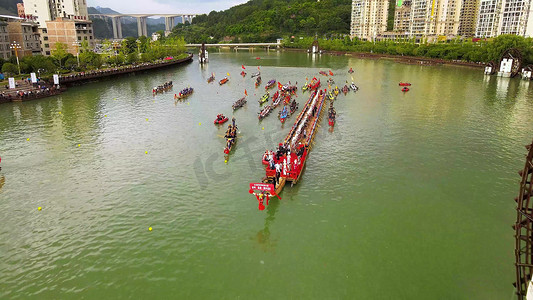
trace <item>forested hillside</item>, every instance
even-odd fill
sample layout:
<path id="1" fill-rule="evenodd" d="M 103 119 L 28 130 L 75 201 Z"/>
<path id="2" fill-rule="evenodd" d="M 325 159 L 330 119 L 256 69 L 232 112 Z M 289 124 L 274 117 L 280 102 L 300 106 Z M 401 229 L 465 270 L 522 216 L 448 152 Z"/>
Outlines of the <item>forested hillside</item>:
<path id="1" fill-rule="evenodd" d="M 255 42 L 272 41 L 285 35 L 294 35 L 298 34 L 328 36 L 343 34 L 349 34 L 352 0 L 252 0 L 244 4 L 236 6 L 221 12 L 212 11 L 207 15 L 200 15 L 193 19 L 192 24 L 178 24 L 173 31 L 174 35 L 184 37 L 187 42 L 220 42 L 226 37 L 230 37 L 236 41 L 245 42 Z"/>

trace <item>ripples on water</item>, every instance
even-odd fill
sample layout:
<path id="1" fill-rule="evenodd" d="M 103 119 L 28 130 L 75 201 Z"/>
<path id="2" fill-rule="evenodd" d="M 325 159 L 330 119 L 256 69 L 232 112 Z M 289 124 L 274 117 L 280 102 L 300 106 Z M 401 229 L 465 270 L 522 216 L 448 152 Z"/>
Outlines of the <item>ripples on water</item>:
<path id="1" fill-rule="evenodd" d="M 508 297 L 512 290 L 513 237 L 509 227 L 514 221 L 513 198 L 518 188 L 515 171 L 523 166 L 523 145 L 531 141 L 531 88 L 527 82 L 483 76 L 480 70 L 451 67 L 423 67 L 397 64 L 392 62 L 326 56 L 314 58 L 298 53 L 212 53 L 208 68 L 201 70 L 197 62 L 181 67 L 123 77 L 73 88 L 61 96 L 25 103 L 0 105 L 0 151 L 2 167 L 0 181 L 0 298 L 232 298 L 393 298 L 425 299 L 440 295 L 447 299 L 480 299 Z M 282 128 L 274 113 L 260 124 L 255 118 L 262 89 L 254 89 L 252 79 L 239 77 L 241 63 L 248 67 L 248 77 L 260 63 L 263 80 L 298 81 L 298 87 L 321 70 L 333 70 L 338 86 L 351 79 L 346 72 L 351 65 L 356 72 L 353 76 L 361 90 L 335 101 L 338 117 L 334 130 L 329 132 L 326 120 L 320 128 L 303 177 L 298 185 L 284 189 L 281 202 L 275 199 L 265 212 L 257 212 L 257 203 L 247 192 L 249 182 L 260 180 L 264 173 L 259 159 L 266 148 L 273 148 L 287 134 L 294 117 Z M 247 89 L 249 104 L 234 113 L 242 135 L 227 165 L 223 162 L 224 130 L 211 124 L 217 113 L 231 114 L 231 106 Z M 171 93 L 151 97 L 151 87 L 173 79 L 175 92 L 189 85 L 196 89 L 190 100 L 175 104 Z M 228 71 L 232 78 L 226 86 L 204 83 L 213 71 L 219 80 Z M 414 85 L 409 93 L 400 93 L 398 81 L 410 81 Z M 299 92 L 300 108 L 309 95 Z"/>

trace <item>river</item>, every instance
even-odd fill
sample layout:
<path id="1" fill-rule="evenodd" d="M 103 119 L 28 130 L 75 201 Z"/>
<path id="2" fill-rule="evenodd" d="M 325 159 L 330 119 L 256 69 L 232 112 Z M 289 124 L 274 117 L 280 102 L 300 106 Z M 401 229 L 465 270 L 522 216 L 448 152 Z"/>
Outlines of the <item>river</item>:
<path id="1" fill-rule="evenodd" d="M 462 67 L 405 65 L 389 61 L 288 52 L 210 52 L 210 63 L 203 69 L 197 63 L 120 77 L 71 88 L 59 96 L 29 102 L 0 104 L 0 288 L 0 299 L 172 299 L 511 299 L 514 292 L 514 232 L 511 228 L 516 216 L 514 197 L 518 195 L 518 170 L 523 168 L 525 147 L 533 137 L 533 87 L 526 81 L 483 76 L 483 70 Z M 265 211 L 258 211 L 256 199 L 248 193 L 248 183 L 260 181 L 264 174 L 260 158 L 265 149 L 273 149 L 284 138 L 296 117 L 291 117 L 283 127 L 274 113 L 258 123 L 258 100 L 264 89 L 256 89 L 250 75 L 260 66 L 264 85 L 270 79 L 301 84 L 319 73 L 331 70 L 338 85 L 350 80 L 349 66 L 356 70 L 352 77 L 361 90 L 337 97 L 337 123 L 331 131 L 324 117 L 300 183 L 285 187 L 280 200 L 273 200 Z M 217 113 L 232 115 L 231 105 L 247 90 L 249 104 L 234 113 L 241 136 L 226 165 L 223 158 L 224 128 L 212 125 Z M 171 79 L 174 83 L 174 91 L 153 97 L 150 89 Z M 172 95 L 190 85 L 196 92 L 186 101 L 175 103 Z M 205 83 L 212 71 L 219 81 L 228 72 L 231 80 L 225 85 Z M 412 82 L 410 92 L 400 92 L 399 81 Z M 308 96 L 300 90 L 296 99 L 302 107 Z M 248 69 L 246 79 L 239 76 L 242 64 Z"/>

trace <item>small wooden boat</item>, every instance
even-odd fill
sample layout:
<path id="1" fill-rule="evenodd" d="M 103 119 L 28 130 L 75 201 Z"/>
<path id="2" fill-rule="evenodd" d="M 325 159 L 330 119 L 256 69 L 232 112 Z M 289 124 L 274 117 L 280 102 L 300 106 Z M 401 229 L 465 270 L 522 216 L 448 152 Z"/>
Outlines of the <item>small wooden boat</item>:
<path id="1" fill-rule="evenodd" d="M 260 86 L 262 79 L 261 81 L 261 76 L 258 76 L 256 80 L 255 85 L 256 88 Z"/>
<path id="2" fill-rule="evenodd" d="M 276 91 L 276 92 L 273 97 L 273 108 L 275 108 L 281 103 L 282 97 L 279 96 L 279 91 Z"/>
<path id="3" fill-rule="evenodd" d="M 355 72 L 354 71 L 350 66 L 350 68 L 348 72 L 349 73 L 351 74 Z"/>
<path id="4" fill-rule="evenodd" d="M 267 102 L 268 102 L 270 96 L 268 92 L 259 99 L 261 100 L 258 100 L 259 104 L 262 105 Z"/>
<path id="5" fill-rule="evenodd" d="M 239 74 L 243 77 L 245 77 L 247 73 L 243 71 Z"/>
<path id="6" fill-rule="evenodd" d="M 331 101 L 335 100 L 335 98 L 332 92 L 330 91 L 328 91 L 327 94 L 328 99 Z"/>
<path id="7" fill-rule="evenodd" d="M 282 110 L 281 110 L 279 114 L 279 118 L 282 124 L 285 120 L 288 116 L 289 110 L 288 111 L 287 106 L 284 106 Z"/>
<path id="8" fill-rule="evenodd" d="M 247 102 L 246 97 L 244 97 L 240 99 L 235 102 L 232 106 L 233 110 L 236 110 L 244 106 L 246 103 Z"/>
<path id="9" fill-rule="evenodd" d="M 223 79 L 219 81 L 219 85 L 222 85 L 228 82 L 230 80 L 226 77 L 223 78 Z"/>
<path id="10" fill-rule="evenodd" d="M 329 75 L 332 76 L 334 75 L 332 71 L 330 69 L 329 71 Z"/>
<path id="11" fill-rule="evenodd" d="M 235 125 L 230 124 L 227 131 L 226 132 L 225 136 L 226 140 L 226 146 L 224 149 L 224 153 L 226 157 L 226 161 L 227 160 L 229 156 L 228 156 L 237 140 L 237 126 Z"/>
<path id="12" fill-rule="evenodd" d="M 186 98 L 191 95 L 194 91 L 194 89 L 192 88 L 185 88 L 177 94 L 174 95 L 174 99 L 179 100 Z"/>
<path id="13" fill-rule="evenodd" d="M 302 91 L 306 91 L 309 87 L 309 85 L 307 81 L 302 87 Z"/>
<path id="14" fill-rule="evenodd" d="M 268 105 L 262 109 L 258 114 L 258 119 L 261 120 L 270 114 L 272 110 L 272 106 L 270 105 Z"/>
<path id="15" fill-rule="evenodd" d="M 173 85 L 172 81 L 168 81 L 170 82 L 165 82 L 164 84 L 153 88 L 152 93 L 153 91 L 153 96 L 158 95 L 156 94 L 162 93 L 168 91 L 173 88 Z"/>
<path id="16" fill-rule="evenodd" d="M 329 76 L 327 75 L 329 74 L 324 71 L 319 71 L 320 74 L 325 76 Z"/>
<path id="17" fill-rule="evenodd" d="M 399 86 L 411 86 L 411 84 L 406 82 L 401 82 L 400 81 Z"/>
<path id="18" fill-rule="evenodd" d="M 339 87 L 338 89 L 337 85 L 333 91 L 334 95 L 337 96 L 338 96 L 338 95 L 340 92 Z"/>
<path id="19" fill-rule="evenodd" d="M 297 104 L 296 100 L 293 100 L 290 105 L 290 107 L 289 114 L 291 115 L 295 113 L 298 108 L 298 102 Z"/>
<path id="20" fill-rule="evenodd" d="M 224 123 L 228 121 L 228 118 L 226 117 L 222 114 L 218 114 L 216 119 L 214 120 L 214 124 L 219 125 Z"/>
<path id="21" fill-rule="evenodd" d="M 332 105 L 330 107 L 328 113 L 328 122 L 330 126 L 334 126 L 335 124 L 336 112 Z"/>
<path id="22" fill-rule="evenodd" d="M 405 86 L 405 87 L 402 88 L 402 92 L 408 92 L 410 89 L 409 88 Z"/>
<path id="23" fill-rule="evenodd" d="M 352 83 L 350 87 L 355 93 L 359 88 L 353 83 Z"/>
<path id="24" fill-rule="evenodd" d="M 215 80 L 215 76 L 213 72 L 212 74 L 207 80 L 208 83 L 210 83 L 214 81 Z"/>
<path id="25" fill-rule="evenodd" d="M 253 73 L 251 76 L 251 78 L 258 77 L 256 76 L 260 76 L 260 72 L 256 72 L 258 73 Z"/>
<path id="26" fill-rule="evenodd" d="M 349 92 L 349 88 L 346 84 L 342 89 L 342 91 L 344 94 L 345 95 Z"/>
<path id="27" fill-rule="evenodd" d="M 267 90 L 275 86 L 276 82 L 276 80 L 274 79 L 270 80 L 269 80 L 265 87 L 265 90 Z"/>

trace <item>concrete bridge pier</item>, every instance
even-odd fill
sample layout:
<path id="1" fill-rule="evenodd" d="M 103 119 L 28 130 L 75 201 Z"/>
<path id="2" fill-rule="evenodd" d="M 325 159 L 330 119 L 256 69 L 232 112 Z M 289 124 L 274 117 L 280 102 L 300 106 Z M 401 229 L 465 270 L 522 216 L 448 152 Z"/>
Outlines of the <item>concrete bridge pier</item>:
<path id="1" fill-rule="evenodd" d="M 146 18 L 148 17 L 137 17 L 138 32 L 138 36 L 148 36 L 147 31 L 147 25 Z"/>
<path id="2" fill-rule="evenodd" d="M 113 32 L 113 36 L 115 40 L 117 39 L 121 39 L 123 38 L 122 34 L 121 21 L 121 17 L 111 17 L 112 21 Z"/>
<path id="3" fill-rule="evenodd" d="M 192 20 L 194 16 L 192 15 L 183 15 L 182 18 L 182 22 L 185 23 L 186 21 L 190 23 L 192 23 Z"/>
<path id="4" fill-rule="evenodd" d="M 175 17 L 165 17 L 165 36 L 168 36 L 171 32 L 175 25 Z"/>

